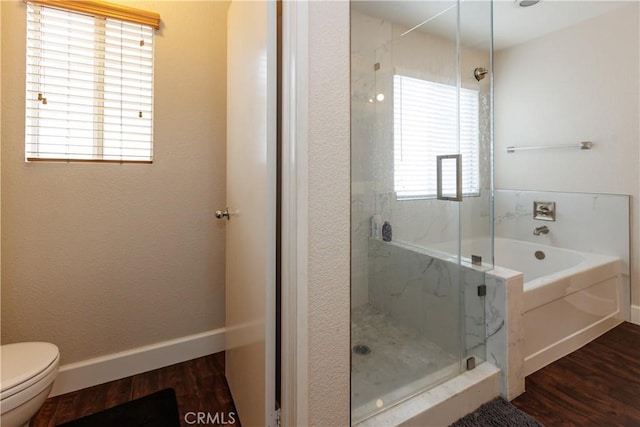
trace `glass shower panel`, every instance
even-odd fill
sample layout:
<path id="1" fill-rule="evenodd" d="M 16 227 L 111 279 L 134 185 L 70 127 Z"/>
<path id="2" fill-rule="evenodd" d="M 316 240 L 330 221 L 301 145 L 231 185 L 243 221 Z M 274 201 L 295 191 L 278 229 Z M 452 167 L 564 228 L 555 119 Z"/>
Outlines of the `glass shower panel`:
<path id="1" fill-rule="evenodd" d="M 468 266 L 476 275 L 493 267 L 493 232 L 492 117 L 493 84 L 492 73 L 493 68 L 492 45 L 492 1 L 477 0 L 460 2 L 459 46 L 460 66 L 460 150 L 463 155 L 463 182 L 468 182 L 468 191 L 459 205 L 460 223 L 460 245 L 461 265 Z M 485 338 L 487 334 L 484 319 L 485 307 L 483 299 L 477 297 L 477 286 L 475 279 L 462 284 L 464 296 L 464 310 L 465 357 L 474 356 L 479 360 L 486 360 Z M 465 115 L 465 104 L 472 106 Z"/>
<path id="2" fill-rule="evenodd" d="M 492 206 L 492 98 L 493 94 L 492 79 L 492 1 L 473 1 L 460 3 L 460 62 L 461 110 L 465 109 L 464 103 L 469 103 L 468 114 L 462 114 L 460 118 L 460 148 L 463 155 L 463 180 L 469 189 L 464 196 L 464 201 L 460 204 L 461 234 L 461 254 L 464 261 L 471 262 L 473 254 L 481 258 L 485 268 L 493 268 L 492 239 L 493 235 Z"/>
<path id="3" fill-rule="evenodd" d="M 461 256 L 461 233 L 467 229 L 462 220 L 463 206 L 470 194 L 476 194 L 489 179 L 465 173 L 470 153 L 479 156 L 479 147 L 462 138 L 461 123 L 479 126 L 480 99 L 477 88 L 461 85 L 461 43 L 459 27 L 462 10 L 458 1 L 355 1 L 351 3 L 352 171 L 352 422 L 358 422 L 456 375 L 466 368 L 466 357 L 473 354 L 483 359 L 484 321 L 483 301 L 477 289 L 484 279 L 484 268 L 472 265 Z"/>
<path id="4" fill-rule="evenodd" d="M 392 93 L 392 98 L 387 107 L 392 113 L 386 115 L 390 120 L 388 143 L 392 145 L 393 158 L 389 159 L 387 170 L 388 176 L 384 188 L 389 190 L 385 208 L 396 227 L 398 240 L 430 251 L 439 250 L 457 259 L 459 231 L 459 204 L 436 199 L 440 189 L 443 197 L 451 199 L 455 197 L 457 181 L 454 155 L 459 154 L 457 135 L 458 108 L 457 101 L 458 60 L 457 45 L 457 2 L 391 2 L 397 7 L 402 7 L 412 11 L 413 25 L 394 24 L 393 40 L 387 54 L 389 58 L 387 68 L 380 67 L 389 85 L 383 89 Z M 449 243 L 451 248 L 443 246 L 443 242 Z"/>

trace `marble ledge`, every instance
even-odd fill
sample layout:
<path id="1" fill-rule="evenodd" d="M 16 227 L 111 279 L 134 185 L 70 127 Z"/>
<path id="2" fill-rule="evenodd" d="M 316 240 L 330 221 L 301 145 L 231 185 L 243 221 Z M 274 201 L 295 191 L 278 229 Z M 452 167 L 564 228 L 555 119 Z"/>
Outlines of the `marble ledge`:
<path id="1" fill-rule="evenodd" d="M 489 363 L 483 362 L 474 369 L 463 373 L 446 382 L 417 395 L 370 418 L 358 424 L 359 427 L 370 426 L 423 426 L 427 419 L 431 425 L 448 425 L 490 400 L 499 395 L 499 384 L 500 370 Z"/>

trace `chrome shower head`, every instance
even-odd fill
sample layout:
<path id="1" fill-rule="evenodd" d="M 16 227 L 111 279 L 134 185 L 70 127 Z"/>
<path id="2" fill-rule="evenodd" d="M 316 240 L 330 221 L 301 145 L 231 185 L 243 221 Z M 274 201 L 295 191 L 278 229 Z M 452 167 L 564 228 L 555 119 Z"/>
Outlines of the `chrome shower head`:
<path id="1" fill-rule="evenodd" d="M 479 81 L 483 79 L 488 72 L 488 70 L 482 67 L 477 67 L 474 69 L 474 73 L 473 73 L 476 80 Z"/>

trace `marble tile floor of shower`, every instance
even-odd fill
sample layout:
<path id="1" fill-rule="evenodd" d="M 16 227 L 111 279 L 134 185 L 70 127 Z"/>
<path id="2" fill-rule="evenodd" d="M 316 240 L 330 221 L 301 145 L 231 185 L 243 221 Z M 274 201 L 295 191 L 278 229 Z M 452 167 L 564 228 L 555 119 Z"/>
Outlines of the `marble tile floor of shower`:
<path id="1" fill-rule="evenodd" d="M 352 385 L 351 390 L 352 422 L 356 423 L 385 408 L 449 378 L 459 371 L 459 363 L 455 357 L 416 332 L 407 330 L 369 304 L 352 309 L 351 334 L 352 355 L 351 371 Z M 352 350 L 356 345 L 365 345 L 371 351 L 367 354 L 359 354 Z"/>

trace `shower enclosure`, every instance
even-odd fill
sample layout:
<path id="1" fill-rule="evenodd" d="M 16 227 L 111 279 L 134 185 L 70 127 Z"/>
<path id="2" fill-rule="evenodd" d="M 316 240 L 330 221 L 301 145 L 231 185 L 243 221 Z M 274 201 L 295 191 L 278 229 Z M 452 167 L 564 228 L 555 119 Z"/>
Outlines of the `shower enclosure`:
<path id="1" fill-rule="evenodd" d="M 351 400 L 353 425 L 474 367 L 485 359 L 485 335 L 484 272 L 493 267 L 492 140 L 492 5 L 490 1 L 351 1 L 352 178 L 351 199 L 352 267 L 351 287 L 352 309 L 351 332 L 352 349 Z"/>

